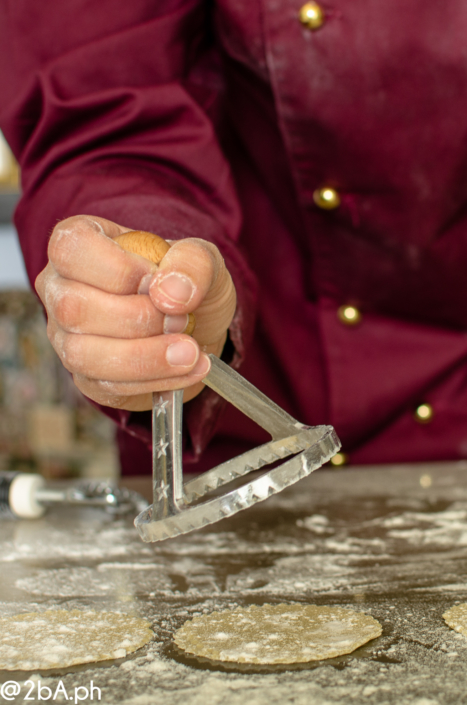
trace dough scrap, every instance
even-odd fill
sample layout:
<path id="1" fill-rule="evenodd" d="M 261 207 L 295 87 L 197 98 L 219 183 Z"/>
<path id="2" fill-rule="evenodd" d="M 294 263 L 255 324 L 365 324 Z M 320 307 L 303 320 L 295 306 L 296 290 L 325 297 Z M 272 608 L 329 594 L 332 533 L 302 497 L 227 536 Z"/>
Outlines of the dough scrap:
<path id="1" fill-rule="evenodd" d="M 463 603 L 452 607 L 442 615 L 448 626 L 467 637 L 467 603 Z"/>
<path id="2" fill-rule="evenodd" d="M 289 604 L 269 605 L 260 606 L 253 605 L 200 616 L 187 621 L 174 635 L 174 642 L 188 653 L 215 660 L 241 663 L 264 664 L 302 663 L 315 660 L 326 659 L 350 653 L 370 640 L 382 634 L 382 626 L 369 615 L 344 608 L 312 605 Z"/>
<path id="3" fill-rule="evenodd" d="M 72 610 L 50 610 L 40 613 L 35 612 L 0 618 L 0 670 L 22 670 L 64 668 L 74 665 L 124 657 L 148 643 L 154 636 L 148 620 L 119 613 Z"/>

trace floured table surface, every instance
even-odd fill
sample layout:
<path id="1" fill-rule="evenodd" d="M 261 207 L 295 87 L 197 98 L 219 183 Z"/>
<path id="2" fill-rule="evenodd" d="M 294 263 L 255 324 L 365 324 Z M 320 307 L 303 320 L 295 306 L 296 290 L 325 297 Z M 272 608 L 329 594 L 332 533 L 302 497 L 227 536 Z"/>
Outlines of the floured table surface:
<path id="1" fill-rule="evenodd" d="M 101 689 L 101 703 L 135 705 L 163 702 L 167 705 L 194 705 L 221 702 L 227 705 L 291 703 L 295 705 L 325 705 L 348 702 L 427 705 L 464 703 L 467 684 L 467 637 L 449 628 L 442 615 L 455 605 L 467 602 L 467 464 L 442 464 L 367 469 L 323 470 L 269 501 L 202 531 L 153 545 L 141 543 L 130 518 L 113 520 L 97 510 L 81 509 L 52 510 L 40 521 L 0 521 L 0 617 L 59 609 L 118 613 L 151 621 L 156 638 L 134 654 L 102 665 L 90 664 L 68 672 L 41 673 L 42 683 L 52 688 L 61 681 L 70 696 L 78 686 L 89 687 L 90 680 Z M 173 645 L 173 634 L 189 619 L 206 614 L 266 603 L 330 606 L 366 613 L 382 624 L 384 634 L 348 655 L 302 665 L 291 671 L 284 665 L 261 670 L 187 657 Z M 33 672 L 0 672 L 0 681 L 26 681 Z M 22 702 L 28 691 L 28 685 L 14 701 Z"/>

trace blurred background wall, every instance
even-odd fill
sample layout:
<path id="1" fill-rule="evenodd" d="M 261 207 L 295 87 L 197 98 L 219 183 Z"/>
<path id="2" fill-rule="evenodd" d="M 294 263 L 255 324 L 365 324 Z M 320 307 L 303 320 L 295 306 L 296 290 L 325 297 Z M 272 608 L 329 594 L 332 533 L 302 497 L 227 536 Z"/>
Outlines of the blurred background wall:
<path id="1" fill-rule="evenodd" d="M 90 405 L 75 388 L 68 373 L 62 367 L 47 338 L 45 316 L 27 278 L 15 229 L 12 224 L 13 211 L 19 196 L 19 177 L 17 165 L 0 131 L 0 470 L 15 470 L 39 472 L 48 479 L 69 478 L 116 478 L 119 473 L 118 457 L 114 440 L 114 425 Z"/>

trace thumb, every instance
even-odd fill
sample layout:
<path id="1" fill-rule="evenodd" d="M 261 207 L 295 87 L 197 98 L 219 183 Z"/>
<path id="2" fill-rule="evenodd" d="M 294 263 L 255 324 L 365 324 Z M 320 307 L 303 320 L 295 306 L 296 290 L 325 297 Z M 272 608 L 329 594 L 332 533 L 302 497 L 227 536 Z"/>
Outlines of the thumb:
<path id="1" fill-rule="evenodd" d="M 177 315 L 195 312 L 196 318 L 195 339 L 202 345 L 209 345 L 223 338 L 235 312 L 236 300 L 235 288 L 222 256 L 216 246 L 204 240 L 190 238 L 173 243 L 170 249 L 160 263 L 159 267 L 150 284 L 149 294 L 155 306 L 164 313 L 170 315 Z"/>

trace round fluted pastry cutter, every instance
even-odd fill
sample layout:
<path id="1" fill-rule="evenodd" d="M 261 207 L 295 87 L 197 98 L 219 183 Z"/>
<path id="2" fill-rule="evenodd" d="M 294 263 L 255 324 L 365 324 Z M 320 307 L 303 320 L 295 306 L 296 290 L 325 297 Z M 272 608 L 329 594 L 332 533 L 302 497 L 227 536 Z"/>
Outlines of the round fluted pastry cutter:
<path id="1" fill-rule="evenodd" d="M 152 449 L 153 503 L 136 517 L 135 525 L 144 541 L 151 542 L 163 540 L 201 528 L 252 506 L 302 479 L 321 466 L 340 450 L 340 442 L 332 426 L 310 427 L 298 422 L 230 367 L 215 356 L 211 354 L 211 369 L 203 382 L 254 421 L 271 435 L 271 441 L 217 466 L 211 470 L 184 483 L 182 461 L 182 432 L 183 390 L 153 394 L 152 423 Z M 136 231 L 117 237 L 117 241 L 124 249 L 143 256 L 158 264 L 170 246 L 157 236 Z M 239 478 L 281 460 L 285 462 L 229 491 L 219 493 L 220 488 Z M 191 314 L 189 325 L 191 333 L 194 326 L 194 318 Z M 205 498 L 215 491 L 217 495 Z"/>
<path id="2" fill-rule="evenodd" d="M 328 461 L 340 448 L 340 442 L 332 426 L 309 427 L 295 420 L 230 367 L 211 354 L 212 367 L 203 382 L 270 433 L 271 441 L 226 462 L 184 483 L 181 451 L 183 390 L 153 395 L 152 429 L 153 439 L 153 504 L 139 514 L 135 520 L 135 525 L 144 541 L 159 541 L 195 530 L 236 513 L 266 499 L 305 477 Z M 200 502 L 202 498 L 232 481 L 280 460 L 284 462 L 239 487 Z"/>

